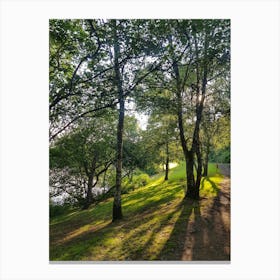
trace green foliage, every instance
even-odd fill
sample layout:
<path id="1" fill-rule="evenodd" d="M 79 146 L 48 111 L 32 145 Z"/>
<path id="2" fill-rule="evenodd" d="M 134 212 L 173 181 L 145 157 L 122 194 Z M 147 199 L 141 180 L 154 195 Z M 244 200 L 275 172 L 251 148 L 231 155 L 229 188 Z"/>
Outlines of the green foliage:
<path id="1" fill-rule="evenodd" d="M 124 193 L 149 183 L 148 175 L 156 174 L 160 165 L 164 164 L 167 159 L 179 162 L 184 158 L 178 137 L 178 114 L 182 117 L 183 132 L 181 138 L 187 149 L 192 149 L 195 123 L 200 118 L 196 115 L 200 106 L 205 106 L 200 137 L 203 157 L 210 149 L 210 159 L 214 161 L 230 161 L 230 134 L 229 130 L 230 92 L 230 20 L 139 20 L 129 19 L 107 20 L 95 19 L 93 20 L 50 20 L 50 66 L 49 70 L 50 86 L 50 133 L 52 141 L 50 147 L 50 166 L 53 171 L 67 171 L 68 178 L 62 183 L 71 183 L 73 189 L 85 185 L 90 173 L 95 173 L 94 182 L 99 181 L 98 175 L 107 163 L 115 164 L 115 148 L 123 146 L 122 174 L 133 173 L 138 167 L 148 174 L 135 175 L 131 182 L 124 180 Z M 123 133 L 123 143 L 116 144 L 117 113 L 119 99 L 117 83 L 124 93 L 126 115 Z M 135 116 L 134 105 L 140 113 L 149 112 L 149 123 L 146 131 L 140 131 Z M 177 170 L 171 172 L 169 182 L 185 181 L 185 167 L 181 164 Z M 111 187 L 115 185 L 115 172 L 112 167 L 104 177 L 104 182 Z M 203 83 L 207 89 L 204 93 L 206 98 L 202 99 Z M 120 68 L 120 74 L 116 75 L 113 67 Z M 114 42 L 118 42 L 119 50 L 114 49 Z"/>
<path id="2" fill-rule="evenodd" d="M 150 178 L 148 174 L 141 174 L 137 176 L 135 176 L 134 180 L 133 178 L 133 183 L 134 183 L 136 188 L 144 186 L 148 184 L 150 180 Z"/>
<path id="3" fill-rule="evenodd" d="M 150 182 L 150 178 L 148 174 L 144 173 L 139 173 L 141 174 L 135 175 L 131 178 L 125 178 L 125 180 L 123 180 L 123 184 L 122 191 L 123 194 L 128 193 L 146 185 Z"/>
<path id="4" fill-rule="evenodd" d="M 223 163 L 230 163 L 230 146 L 228 146 L 221 149 L 219 149 L 210 153 L 210 160 L 214 162 Z"/>
<path id="5" fill-rule="evenodd" d="M 50 203 L 49 208 L 49 217 L 52 218 L 59 216 L 64 215 L 70 212 L 71 211 L 73 211 L 73 207 L 69 204 L 62 204 L 64 205 Z"/>

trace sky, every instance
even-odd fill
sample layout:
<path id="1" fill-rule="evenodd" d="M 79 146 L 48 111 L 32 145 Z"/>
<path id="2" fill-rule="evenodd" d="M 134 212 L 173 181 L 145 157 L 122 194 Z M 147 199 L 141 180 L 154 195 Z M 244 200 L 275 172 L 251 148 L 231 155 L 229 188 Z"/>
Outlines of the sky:
<path id="1" fill-rule="evenodd" d="M 139 114 L 140 113 L 135 113 L 135 116 L 141 129 L 144 130 L 146 130 L 148 122 L 148 115 L 147 115 L 143 113 Z"/>
<path id="2" fill-rule="evenodd" d="M 128 115 L 130 116 L 134 116 L 137 120 L 139 125 L 142 130 L 146 130 L 146 129 L 148 122 L 148 115 L 144 113 L 140 113 L 136 112 L 136 106 L 134 101 L 132 100 L 128 101 L 130 102 L 126 101 L 125 107 Z"/>

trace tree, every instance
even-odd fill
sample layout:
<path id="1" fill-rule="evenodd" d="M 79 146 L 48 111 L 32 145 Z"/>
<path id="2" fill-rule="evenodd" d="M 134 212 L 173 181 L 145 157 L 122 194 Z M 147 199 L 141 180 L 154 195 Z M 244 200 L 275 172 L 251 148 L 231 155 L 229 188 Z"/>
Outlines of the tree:
<path id="1" fill-rule="evenodd" d="M 58 149 L 67 145 L 77 159 L 66 165 L 73 173 L 74 167 L 70 165 L 75 162 L 87 179 L 85 186 L 88 205 L 92 202 L 92 190 L 100 175 L 106 172 L 106 151 L 110 151 L 110 164 L 115 166 L 115 190 L 112 214 L 114 221 L 122 218 L 121 195 L 123 168 L 131 172 L 136 166 L 151 166 L 160 160 L 160 153 L 164 156 L 164 163 L 166 167 L 166 179 L 168 179 L 168 169 L 173 144 L 179 136 L 186 165 L 186 173 L 187 181 L 186 196 L 198 200 L 200 181 L 202 176 L 203 162 L 211 151 L 204 152 L 204 144 L 211 145 L 203 140 L 213 136 L 207 134 L 209 124 L 215 123 L 204 114 L 211 107 L 211 100 L 218 101 L 220 89 L 229 85 L 229 20 L 103 20 L 50 20 L 50 138 L 51 148 Z M 125 130 L 133 127 L 133 121 L 126 126 L 128 102 L 134 103 L 138 110 L 148 112 L 152 118 L 150 120 L 150 130 L 158 131 L 153 135 L 150 144 L 145 138 L 151 131 L 139 132 L 139 138 L 135 142 Z M 107 139 L 98 123 L 105 123 L 105 130 L 109 127 L 107 121 L 111 115 L 111 130 L 106 132 L 113 138 Z M 142 155 L 144 149 L 159 146 L 159 155 Z M 226 98 L 221 97 L 218 103 L 222 109 L 227 102 Z M 177 129 L 174 124 L 175 115 L 177 119 Z M 88 158 L 83 166 L 78 162 L 85 162 L 84 157 Z M 81 151 L 74 154 L 74 150 Z"/>
<path id="2" fill-rule="evenodd" d="M 53 179 L 57 174 L 58 180 L 55 188 L 62 188 L 64 191 L 69 189 L 69 182 L 76 181 L 76 184 L 71 183 L 70 186 L 75 187 L 76 191 L 71 193 L 75 193 L 76 197 L 75 197 L 81 204 L 83 201 L 83 209 L 88 208 L 93 201 L 93 195 L 92 190 L 98 183 L 101 175 L 108 170 L 115 160 L 114 153 L 114 149 L 112 149 L 112 145 L 114 145 L 114 130 L 111 128 L 114 121 L 113 115 L 108 115 L 107 117 L 100 118 L 96 121 L 80 127 L 76 130 L 60 138 L 50 149 L 50 167 L 53 174 Z M 79 196 L 76 195 L 78 189 L 84 189 L 84 192 L 79 190 Z M 76 178 L 82 178 L 79 180 Z"/>
<path id="3" fill-rule="evenodd" d="M 187 186 L 186 197 L 194 199 L 199 199 L 199 191 L 202 174 L 202 159 L 200 137 L 200 129 L 203 113 L 204 104 L 209 83 L 221 75 L 228 69 L 229 59 L 229 21 L 223 20 L 172 20 L 165 23 L 165 30 L 161 37 L 162 44 L 166 45 L 166 51 L 163 57 L 165 60 L 165 78 L 170 81 L 170 85 L 168 89 L 173 91 L 176 107 L 180 139 L 186 163 Z M 195 161 L 196 163 L 196 178 L 194 174 Z M 191 138 L 186 135 L 191 133 Z"/>
<path id="4" fill-rule="evenodd" d="M 205 98 L 204 113 L 202 120 L 201 127 L 201 144 L 203 164 L 203 176 L 208 176 L 208 163 L 210 155 L 216 152 L 218 147 L 222 148 L 231 146 L 229 145 L 230 140 L 229 122 L 230 116 L 230 93 L 228 89 L 228 77 L 220 77 L 213 83 L 208 87 L 208 91 L 210 94 Z"/>
<path id="5" fill-rule="evenodd" d="M 146 132 L 145 134 L 146 142 L 145 146 L 151 156 L 149 160 L 150 162 L 155 164 L 164 166 L 165 174 L 164 180 L 168 180 L 169 170 L 169 165 L 171 161 L 180 158 L 179 154 L 182 150 L 178 150 L 178 141 L 176 127 L 176 118 L 174 115 L 165 113 L 164 112 L 158 113 L 159 107 L 156 108 L 154 112 L 150 115 Z"/>
<path id="6" fill-rule="evenodd" d="M 207 90 L 207 86 L 213 75 L 217 75 L 217 71 L 220 71 L 221 66 L 220 59 L 228 50 L 227 49 L 229 40 L 227 32 L 228 27 L 228 23 L 223 21 L 206 21 L 191 21 L 191 32 L 192 40 L 189 36 L 190 52 L 192 53 L 194 62 L 191 69 L 193 74 L 195 77 L 195 83 L 192 84 L 191 95 L 195 97 L 195 119 L 191 146 L 189 150 L 185 144 L 185 140 L 181 122 L 181 113 L 180 86 L 181 79 L 179 70 L 174 65 L 174 71 L 176 76 L 177 86 L 178 112 L 178 116 L 181 140 L 186 159 L 187 173 L 187 184 L 188 186 L 186 196 L 195 199 L 199 199 L 199 191 L 202 174 L 202 160 L 200 136 L 200 129 Z M 196 170 L 197 174 L 195 179 L 193 174 L 194 158 L 196 155 L 197 165 Z M 182 88 L 184 89 L 185 85 L 183 83 Z M 223 40 L 225 40 L 225 44 L 222 44 Z M 187 71 L 184 75 L 188 76 Z"/>
<path id="7" fill-rule="evenodd" d="M 118 111 L 117 143 L 117 148 L 116 152 L 117 156 L 116 163 L 116 179 L 115 192 L 113 206 L 113 221 L 117 220 L 122 218 L 121 197 L 122 168 L 123 156 L 123 134 L 125 114 L 125 100 L 132 94 L 134 90 L 150 73 L 156 69 L 153 64 L 147 71 L 145 65 L 145 51 L 143 54 L 144 39 L 140 34 L 135 27 L 139 26 L 139 24 L 145 24 L 145 22 L 129 20 L 112 20 L 108 22 L 111 26 L 113 50 L 114 80 L 117 90 L 117 98 L 119 106 Z M 120 68 L 120 61 L 123 56 L 126 61 Z"/>
<path id="8" fill-rule="evenodd" d="M 52 142 L 57 136 L 69 133 L 78 126 L 79 120 L 101 117 L 107 108 L 118 109 L 116 156 L 116 188 L 113 210 L 113 221 L 122 218 L 121 205 L 121 189 L 123 146 L 123 128 L 126 98 L 131 95 L 137 87 L 155 68 L 155 64 L 151 63 L 146 68 L 146 51 L 151 51 L 151 45 L 145 47 L 149 34 L 142 34 L 138 28 L 140 26 L 144 27 L 149 22 L 141 20 L 54 20 L 50 22 L 50 138 Z"/>

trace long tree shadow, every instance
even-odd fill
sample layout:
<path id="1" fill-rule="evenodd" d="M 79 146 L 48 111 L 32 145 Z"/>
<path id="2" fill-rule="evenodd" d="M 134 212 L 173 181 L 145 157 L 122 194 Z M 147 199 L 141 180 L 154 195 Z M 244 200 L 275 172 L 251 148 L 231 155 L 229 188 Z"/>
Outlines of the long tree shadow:
<path id="1" fill-rule="evenodd" d="M 162 231 L 160 230 L 179 208 L 170 209 L 169 202 L 174 200 L 178 195 L 178 191 L 181 190 L 181 186 L 174 185 L 170 190 L 161 189 L 159 196 L 151 196 L 149 192 L 145 193 L 141 193 L 134 198 L 138 201 L 136 209 L 133 204 L 124 204 L 124 219 L 116 223 L 111 223 L 110 215 L 103 213 L 103 219 L 97 226 L 94 220 L 96 211 L 91 211 L 92 217 L 87 221 L 88 223 L 78 221 L 74 223 L 74 227 L 70 225 L 65 229 L 61 228 L 67 221 L 56 225 L 57 236 L 52 236 L 50 250 L 51 259 L 72 260 L 89 256 L 96 246 L 105 243 L 112 238 L 112 233 L 120 236 L 119 245 L 124 249 L 121 255 L 129 259 L 136 260 L 151 259 L 147 252 L 144 252 L 148 245 L 140 242 L 141 237 L 146 236 L 148 228 L 144 224 L 149 222 L 154 216 L 156 211 L 167 208 L 169 214 L 160 212 L 160 223 L 152 225 L 153 231 L 151 237 L 145 240 L 145 243 L 152 243 L 156 236 L 156 233 Z M 102 255 L 104 260 L 109 260 L 115 257 L 113 253 L 105 250 L 111 246 L 104 245 Z M 121 231 L 123 236 L 118 235 Z M 59 229 L 63 229 L 60 233 Z"/>
<path id="2" fill-rule="evenodd" d="M 50 251 L 50 259 L 71 260 L 92 259 L 115 260 L 229 260 L 229 228 L 225 223 L 225 213 L 229 213 L 228 191 L 220 190 L 211 179 L 205 182 L 210 182 L 213 192 L 218 192 L 216 197 L 209 198 L 198 201 L 194 201 L 187 199 L 183 199 L 174 209 L 169 206 L 168 200 L 172 201 L 176 197 L 179 186 L 174 186 L 174 189 L 160 189 L 161 194 L 159 197 L 150 197 L 148 192 L 139 194 L 133 198 L 138 201 L 147 200 L 143 205 L 138 205 L 136 212 L 132 204 L 128 204 L 125 208 L 128 214 L 123 221 L 116 223 L 111 223 L 110 219 L 104 219 L 98 226 L 94 223 L 89 225 L 90 227 L 74 234 L 60 244 L 53 246 Z M 167 242 L 156 247 L 153 247 L 164 231 L 165 225 L 170 227 L 170 223 L 173 228 L 171 233 L 167 230 L 168 233 Z M 159 206 L 165 204 L 157 214 L 159 219 L 152 221 Z M 117 236 L 117 243 L 110 244 L 111 240 Z M 169 195 L 162 195 L 167 191 Z M 92 221 L 90 217 L 88 222 Z M 109 203 L 106 208 L 111 205 Z M 160 253 L 158 252 L 162 246 Z M 90 214 L 96 213 L 95 211 Z"/>
<path id="3" fill-rule="evenodd" d="M 87 231 L 87 228 L 94 228 L 97 222 L 102 224 L 110 221 L 112 204 L 112 200 L 95 206 L 87 210 L 82 210 L 78 211 L 72 216 L 68 215 L 60 221 L 54 224 L 50 224 L 49 231 L 50 229 L 50 244 L 55 245 L 61 240 L 68 236 L 69 242 L 73 238 L 78 237 L 80 231 Z M 180 190 L 182 190 L 181 185 L 172 184 L 174 186 L 170 189 L 171 184 L 166 191 L 164 187 L 160 188 L 163 183 L 161 182 L 154 187 L 158 187 L 160 189 L 158 192 L 159 196 L 152 195 L 155 191 L 150 191 L 138 192 L 129 196 L 129 201 L 135 201 L 135 203 L 126 204 L 126 197 L 123 202 L 123 211 L 125 216 L 133 218 L 133 216 L 139 213 L 143 213 L 155 211 L 157 209 L 162 205 L 167 203 L 175 198 Z"/>
<path id="4" fill-rule="evenodd" d="M 208 179 L 214 192 L 218 192 L 215 197 L 204 199 L 200 201 L 195 201 L 184 199 L 181 204 L 182 209 L 179 217 L 175 224 L 171 234 L 169 238 L 157 258 L 164 260 L 213 261 L 226 261 L 230 260 L 230 236 L 229 209 L 230 207 L 229 200 L 227 201 L 228 194 L 220 190 L 213 181 Z"/>
<path id="5" fill-rule="evenodd" d="M 164 235 L 164 228 L 170 226 L 170 221 L 174 218 L 176 214 L 181 208 L 181 204 L 180 203 L 170 211 L 167 208 L 166 212 L 161 210 L 159 219 L 155 222 L 151 223 L 150 222 L 151 217 L 147 217 L 143 222 L 147 222 L 145 226 L 141 226 L 141 230 L 138 230 L 131 235 L 129 231 L 129 227 L 127 230 L 127 234 L 129 234 L 129 238 L 126 239 L 122 244 L 121 250 L 128 252 L 127 257 L 128 260 L 159 260 L 157 254 L 157 249 L 153 248 L 154 243 L 158 243 L 161 235 Z M 144 235 L 147 235 L 147 232 L 150 232 L 149 237 L 145 239 L 144 244 L 141 240 Z"/>
<path id="6" fill-rule="evenodd" d="M 192 248 L 192 260 L 217 261 L 226 261 L 230 260 L 230 232 L 228 226 L 228 224 L 225 220 L 220 199 L 220 193 L 218 196 L 214 198 L 213 204 L 209 211 L 207 216 L 202 216 L 199 207 L 194 217 L 194 223 L 197 230 L 192 236 L 193 247 Z"/>
<path id="7" fill-rule="evenodd" d="M 81 233 L 74 237 L 50 249 L 50 258 L 53 260 L 57 259 L 62 260 L 77 260 L 85 258 L 98 260 L 99 259 L 110 261 L 111 260 L 145 260 L 156 259 L 145 250 L 150 249 L 150 244 L 155 240 L 156 236 L 168 222 L 178 210 L 179 205 L 170 211 L 167 207 L 166 212 L 160 212 L 163 216 L 157 224 L 151 223 L 154 213 L 152 212 L 145 214 L 141 213 L 134 217 L 126 217 L 122 220 L 114 223 L 109 222 L 98 229 L 94 229 Z M 109 244 L 111 238 L 117 238 L 119 243 L 117 247 L 115 247 L 111 244 Z M 101 246 L 102 246 L 102 256 L 100 259 L 100 255 L 93 255 L 93 252 Z M 151 231 L 151 235 L 147 238 L 147 232 Z M 139 218 L 141 218 L 141 222 L 139 225 Z M 141 241 L 144 236 L 144 243 Z M 134 228 L 136 224 L 138 228 Z"/>
<path id="8" fill-rule="evenodd" d="M 211 192 L 216 194 L 217 195 L 220 190 L 214 181 L 209 178 L 211 177 L 203 177 L 201 182 L 201 186 L 200 189 L 203 190 L 206 188 L 207 182 L 210 183 L 211 187 Z"/>
<path id="9" fill-rule="evenodd" d="M 183 255 L 186 250 L 186 238 L 192 213 L 196 211 L 199 206 L 199 202 L 188 199 L 183 199 L 181 203 L 181 211 L 180 215 L 177 220 L 171 233 L 169 238 L 162 249 L 157 258 L 163 260 L 181 260 Z"/>

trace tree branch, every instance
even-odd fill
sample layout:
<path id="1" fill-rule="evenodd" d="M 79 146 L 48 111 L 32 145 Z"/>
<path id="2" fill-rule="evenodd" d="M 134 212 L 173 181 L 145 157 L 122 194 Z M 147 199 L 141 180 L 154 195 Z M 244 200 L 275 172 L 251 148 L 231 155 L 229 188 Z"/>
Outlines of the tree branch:
<path id="1" fill-rule="evenodd" d="M 118 105 L 118 101 L 115 101 L 110 104 L 107 104 L 101 107 L 95 108 L 87 111 L 75 117 L 63 127 L 57 132 L 53 135 L 52 134 L 49 138 L 50 141 L 55 139 L 57 136 L 58 135 L 66 129 L 72 124 L 79 119 L 91 113 L 95 112 L 100 111 L 107 108 L 114 107 L 117 103 Z"/>

